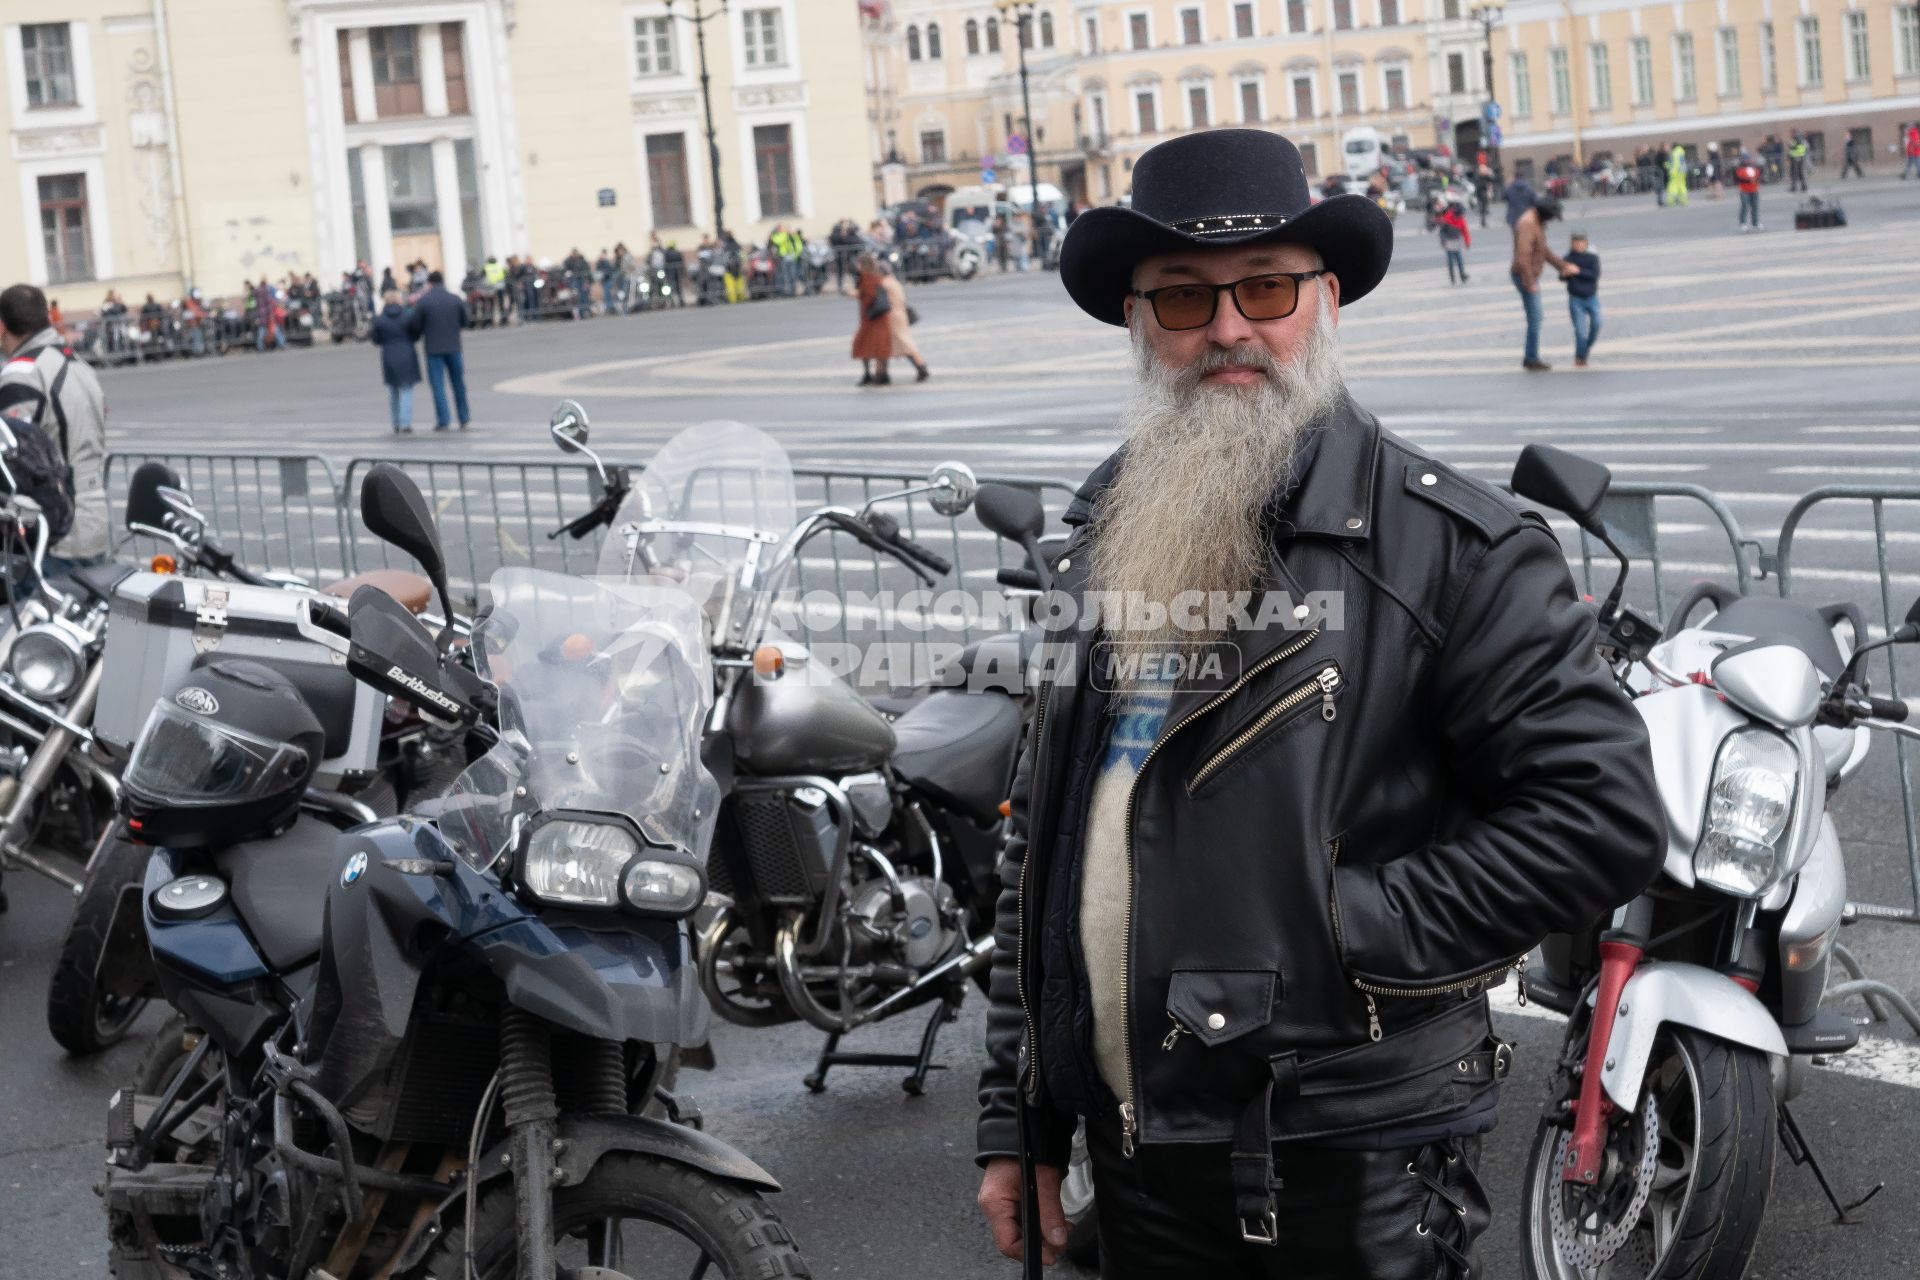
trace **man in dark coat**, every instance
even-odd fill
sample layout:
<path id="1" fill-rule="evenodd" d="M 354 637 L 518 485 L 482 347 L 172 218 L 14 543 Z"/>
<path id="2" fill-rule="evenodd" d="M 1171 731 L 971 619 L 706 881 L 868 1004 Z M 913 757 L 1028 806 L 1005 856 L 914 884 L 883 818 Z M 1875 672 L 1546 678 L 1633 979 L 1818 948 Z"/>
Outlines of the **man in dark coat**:
<path id="1" fill-rule="evenodd" d="M 410 434 L 413 390 L 421 379 L 420 368 L 414 345 L 421 335 L 421 318 L 418 312 L 406 308 L 399 290 L 390 290 L 385 294 L 383 310 L 370 322 L 369 341 L 379 349 L 383 381 L 388 389 L 392 428 L 396 434 Z"/>
<path id="2" fill-rule="evenodd" d="M 444 382 L 451 380 L 460 429 L 466 430 L 470 423 L 470 412 L 464 375 L 461 330 L 469 326 L 470 318 L 464 300 L 445 288 L 442 272 L 434 271 L 428 276 L 428 287 L 416 303 L 427 362 L 427 375 L 435 406 L 435 431 L 443 431 L 449 428 L 449 409 Z"/>
<path id="3" fill-rule="evenodd" d="M 998 1246 L 1036 1275 L 1067 1239 L 1059 1192 L 1077 1118 L 1084 1118 L 1105 1280 L 1464 1280 L 1492 1208 L 1475 1166 L 1513 1053 L 1493 1032 L 1486 997 L 1547 933 L 1584 929 L 1642 891 L 1657 873 L 1667 844 L 1644 724 L 1593 651 L 1597 631 L 1549 525 L 1502 494 L 1392 436 L 1350 396 L 1339 367 L 1336 322 L 1383 279 L 1393 248 L 1392 222 L 1367 198 L 1346 194 L 1315 204 L 1295 145 L 1262 130 L 1221 128 L 1162 142 L 1135 161 L 1132 208 L 1096 208 L 1076 219 L 1061 248 L 1061 281 L 1083 311 L 1130 331 L 1137 382 L 1120 421 L 1127 443 L 1087 481 L 1065 519 L 1077 530 L 1056 560 L 1051 617 L 1075 620 L 1041 645 L 1034 724 L 1011 790 L 978 1129 L 979 1201 Z"/>

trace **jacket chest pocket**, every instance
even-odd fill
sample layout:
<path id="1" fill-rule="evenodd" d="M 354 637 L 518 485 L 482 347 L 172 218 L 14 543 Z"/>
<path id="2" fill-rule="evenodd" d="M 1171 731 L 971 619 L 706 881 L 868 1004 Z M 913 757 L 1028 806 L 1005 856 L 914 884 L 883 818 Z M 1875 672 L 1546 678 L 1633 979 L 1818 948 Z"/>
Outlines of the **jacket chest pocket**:
<path id="1" fill-rule="evenodd" d="M 1346 685 L 1345 679 L 1338 662 L 1329 661 L 1313 669 L 1305 678 L 1290 686 L 1255 717 L 1247 726 L 1205 757 L 1186 780 L 1186 792 L 1191 797 L 1243 753 L 1299 716 L 1316 712 L 1323 721 L 1332 722 L 1337 718 L 1336 700 Z"/>
<path id="2" fill-rule="evenodd" d="M 1182 1036 L 1190 1035 L 1210 1049 L 1268 1025 L 1280 975 L 1273 970 L 1241 969 L 1183 969 L 1172 972 L 1166 1008 L 1172 1026 L 1161 1047 L 1171 1052 Z"/>

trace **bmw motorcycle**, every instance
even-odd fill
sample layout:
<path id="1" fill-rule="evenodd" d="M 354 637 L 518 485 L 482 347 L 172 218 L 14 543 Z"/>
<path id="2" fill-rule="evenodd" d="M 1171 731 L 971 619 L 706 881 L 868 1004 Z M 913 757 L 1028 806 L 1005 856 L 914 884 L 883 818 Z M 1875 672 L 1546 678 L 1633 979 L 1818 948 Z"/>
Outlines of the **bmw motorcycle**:
<path id="1" fill-rule="evenodd" d="M 773 625 L 774 612 L 815 538 L 843 532 L 931 584 L 952 565 L 908 536 L 880 505 L 925 493 L 939 514 L 955 516 L 970 506 L 977 485 L 961 464 L 941 464 L 926 483 L 876 497 L 859 510 L 827 506 L 798 520 L 792 465 L 778 442 L 743 423 L 709 423 L 682 431 L 634 478 L 625 499 L 567 527 L 577 537 L 607 523 L 599 567 L 603 578 L 680 582 L 702 602 L 716 685 L 705 750 L 713 769 L 731 782 L 715 828 L 707 872 L 717 900 L 701 931 L 698 974 L 717 1013 L 751 1028 L 803 1020 L 829 1036 L 807 1087 L 819 1091 L 833 1065 L 907 1066 L 906 1092 L 922 1092 L 939 1028 L 956 1017 L 969 978 L 984 987 L 991 959 L 997 858 L 1021 721 L 1020 700 L 1003 689 L 932 688 L 915 698 L 892 720 Z M 927 1003 L 934 1005 L 917 1054 L 842 1053 L 839 1040 L 859 1028 Z M 601 468 L 603 492 L 618 484 L 587 448 L 587 416 L 577 404 L 563 401 L 552 422 L 556 440 Z"/>
<path id="2" fill-rule="evenodd" d="M 115 1275 L 157 1279 L 236 1277 L 638 1280 L 643 1275 L 755 1277 L 809 1273 L 763 1194 L 778 1185 L 752 1161 L 694 1127 L 641 1114 L 653 1100 L 676 1112 L 659 1079 L 667 1049 L 703 1042 L 709 1018 L 694 970 L 691 918 L 707 892 L 704 856 L 720 793 L 698 750 L 713 687 L 695 603 L 669 586 L 616 586 L 537 570 L 504 569 L 489 584 L 491 607 L 464 658 L 376 588 L 356 591 L 345 622 L 353 675 L 491 742 L 441 802 L 381 821 L 337 797 L 314 797 L 336 820 L 304 815 L 282 834 L 211 851 L 155 848 L 144 885 L 146 925 L 166 996 L 187 1020 L 110 1104 L 105 1198 Z M 383 464 L 368 473 L 361 508 L 369 530 L 421 561 L 446 604 L 446 578 L 427 502 L 403 472 Z M 195 726 L 216 709 L 189 687 L 156 708 L 147 731 L 167 746 L 158 777 L 221 776 L 233 739 Z M 262 768 L 271 773 L 282 745 L 257 743 Z"/>
<path id="3" fill-rule="evenodd" d="M 1524 1182 L 1523 1258 L 1529 1280 L 1735 1280 L 1745 1274 L 1766 1207 L 1778 1143 L 1795 1163 L 1808 1164 L 1843 1221 L 1864 1201 L 1840 1203 L 1788 1106 L 1806 1088 L 1810 1058 L 1851 1049 L 1860 1031 L 1851 1019 L 1821 1005 L 1847 900 L 1845 859 L 1827 804 L 1865 760 L 1872 730 L 1920 736 L 1906 721 L 1910 704 L 1869 694 L 1862 659 L 1880 646 L 1920 642 L 1920 602 L 1890 638 L 1870 644 L 1857 607 L 1746 597 L 1703 582 L 1676 605 L 1664 629 L 1620 600 L 1628 565 L 1600 514 L 1610 477 L 1606 467 L 1550 447 L 1528 446 L 1512 473 L 1517 494 L 1567 515 L 1619 557 L 1621 574 L 1599 611 L 1599 650 L 1646 723 L 1669 833 L 1664 873 L 1644 894 L 1586 933 L 1551 936 L 1524 974 L 1521 995 L 1567 1016 L 1568 1026 Z"/>

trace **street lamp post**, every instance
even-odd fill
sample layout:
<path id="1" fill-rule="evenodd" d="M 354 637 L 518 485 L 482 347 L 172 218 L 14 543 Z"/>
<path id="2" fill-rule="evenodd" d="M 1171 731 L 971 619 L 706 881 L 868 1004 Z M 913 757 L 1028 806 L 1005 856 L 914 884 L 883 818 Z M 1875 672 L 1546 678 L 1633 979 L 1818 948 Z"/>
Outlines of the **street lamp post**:
<path id="1" fill-rule="evenodd" d="M 1034 11 L 1034 0 L 996 0 L 996 7 L 1014 16 L 1016 23 L 1016 44 L 1022 96 L 1027 159 L 1029 168 L 1031 213 L 1040 259 L 1045 264 L 1049 226 L 1041 214 L 1038 187 L 1037 141 L 1032 120 L 1028 67 L 1026 57 Z"/>
<path id="2" fill-rule="evenodd" d="M 1484 38 L 1483 57 L 1483 71 L 1488 105 L 1496 102 L 1492 42 L 1492 30 L 1504 20 L 1505 0 L 1477 0 L 1469 9 L 1470 16 L 1482 25 Z M 1484 107 L 1482 117 L 1489 158 L 1496 184 L 1504 183 L 1499 147 L 1492 139 L 1492 131 L 1497 123 Z"/>
<path id="3" fill-rule="evenodd" d="M 721 0 L 717 9 L 703 10 L 695 0 L 693 13 L 674 13 L 675 0 L 664 0 L 667 16 L 689 22 L 695 31 L 699 71 L 699 78 L 704 110 L 709 155 L 716 240 L 725 240 L 720 159 L 710 91 L 710 78 L 704 38 L 704 26 L 709 20 L 724 17 L 727 11 L 726 0 Z"/>

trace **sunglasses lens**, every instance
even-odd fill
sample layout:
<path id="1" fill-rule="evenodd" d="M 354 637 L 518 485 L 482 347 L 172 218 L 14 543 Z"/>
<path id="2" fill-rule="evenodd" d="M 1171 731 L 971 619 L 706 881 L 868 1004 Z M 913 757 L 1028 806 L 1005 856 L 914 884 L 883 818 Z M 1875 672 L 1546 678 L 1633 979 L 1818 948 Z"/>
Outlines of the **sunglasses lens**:
<path id="1" fill-rule="evenodd" d="M 1181 330 L 1203 327 L 1212 319 L 1216 294 L 1211 289 L 1195 286 L 1178 286 L 1156 292 L 1153 302 L 1156 319 L 1164 329 Z"/>
<path id="2" fill-rule="evenodd" d="M 1243 280 L 1236 285 L 1235 296 L 1243 314 L 1250 320 L 1269 320 L 1285 317 L 1294 311 L 1298 298 L 1298 281 L 1289 276 L 1264 276 Z"/>

